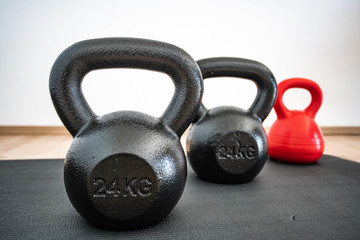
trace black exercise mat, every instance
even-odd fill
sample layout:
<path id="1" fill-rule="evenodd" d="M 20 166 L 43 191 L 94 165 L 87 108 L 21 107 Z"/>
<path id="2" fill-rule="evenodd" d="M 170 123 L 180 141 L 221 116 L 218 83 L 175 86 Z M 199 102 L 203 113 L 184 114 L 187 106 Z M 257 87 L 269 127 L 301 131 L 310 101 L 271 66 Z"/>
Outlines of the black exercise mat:
<path id="1" fill-rule="evenodd" d="M 197 178 L 190 166 L 188 170 L 188 179 L 184 193 L 178 204 L 166 219 L 155 226 L 141 230 L 120 232 L 97 229 L 87 224 L 73 208 L 66 195 L 63 182 L 63 160 L 46 160 L 0 161 L 0 239 L 192 239 L 360 239 L 360 164 L 325 155 L 314 165 L 300 165 L 280 164 L 269 160 L 260 174 L 250 183 L 239 185 L 223 185 L 205 182 Z"/>

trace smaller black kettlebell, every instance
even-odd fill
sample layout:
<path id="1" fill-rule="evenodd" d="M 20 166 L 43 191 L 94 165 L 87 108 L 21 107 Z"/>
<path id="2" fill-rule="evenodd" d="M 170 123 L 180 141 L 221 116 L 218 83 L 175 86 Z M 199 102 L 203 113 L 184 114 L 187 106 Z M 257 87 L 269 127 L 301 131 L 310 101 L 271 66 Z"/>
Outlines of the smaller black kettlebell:
<path id="1" fill-rule="evenodd" d="M 189 131 L 186 144 L 187 150 L 187 157 L 190 164 L 199 177 L 208 181 L 220 183 L 243 183 L 251 181 L 261 170 L 265 163 L 268 157 L 268 146 L 266 134 L 262 126 L 262 122 L 267 116 L 271 110 L 276 98 L 277 92 L 277 86 L 274 76 L 268 68 L 259 62 L 238 58 L 211 58 L 197 61 L 203 75 L 203 79 L 215 77 L 235 77 L 248 79 L 252 81 L 257 85 L 258 91 L 254 102 L 249 110 L 244 110 L 231 106 L 223 106 L 207 110 L 202 104 Z"/>
<path id="2" fill-rule="evenodd" d="M 202 93 L 202 79 L 199 67 L 189 55 L 181 49 L 169 44 L 151 40 L 128 38 L 107 38 L 82 41 L 67 48 L 56 60 L 50 74 L 50 91 L 53 102 L 58 114 L 65 126 L 74 138 L 65 159 L 64 168 L 64 180 L 66 191 L 71 202 L 80 215 L 90 223 L 100 228 L 125 230 L 142 228 L 155 224 L 168 215 L 181 197 L 185 184 L 187 172 L 185 156 L 179 138 L 191 123 L 200 105 Z M 131 111 L 119 111 L 100 116 L 95 115 L 87 103 L 81 91 L 81 83 L 85 75 L 92 70 L 107 68 L 132 68 L 152 70 L 167 73 L 172 79 L 175 86 L 174 95 L 168 107 L 159 119 L 143 113 Z"/>

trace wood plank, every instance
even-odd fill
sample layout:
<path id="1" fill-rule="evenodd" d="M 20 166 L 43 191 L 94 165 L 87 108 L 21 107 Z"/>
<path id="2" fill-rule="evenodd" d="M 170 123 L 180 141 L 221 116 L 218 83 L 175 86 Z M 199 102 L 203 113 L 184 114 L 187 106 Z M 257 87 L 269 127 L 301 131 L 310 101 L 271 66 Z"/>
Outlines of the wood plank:
<path id="1" fill-rule="evenodd" d="M 72 139 L 70 135 L 59 134 L 61 135 L 0 135 L 0 160 L 13 159 L 39 159 L 60 158 L 64 158 L 68 149 L 69 149 Z"/>
<path id="2" fill-rule="evenodd" d="M 39 159 L 60 158 L 64 158 L 69 147 L 72 141 L 72 137 L 69 135 L 64 135 L 59 134 L 55 135 L 0 135 L 0 160 L 19 159 Z M 360 163 L 360 153 L 359 149 L 360 143 L 360 136 L 346 135 L 341 136 L 339 135 L 325 135 L 325 151 L 324 153 Z M 182 136 L 181 142 L 185 150 L 185 142 L 186 136 Z"/>
<path id="3" fill-rule="evenodd" d="M 350 135 L 344 136 L 336 135 L 332 136 L 328 135 L 329 136 L 324 136 L 325 148 L 325 149 L 324 153 L 327 154 L 336 156 L 342 158 L 358 162 L 360 162 L 360 153 L 359 149 L 360 143 L 360 136 L 356 136 Z"/>
<path id="4" fill-rule="evenodd" d="M 321 129 L 324 135 L 360 135 L 360 127 L 355 126 L 349 127 L 351 126 L 322 126 Z"/>

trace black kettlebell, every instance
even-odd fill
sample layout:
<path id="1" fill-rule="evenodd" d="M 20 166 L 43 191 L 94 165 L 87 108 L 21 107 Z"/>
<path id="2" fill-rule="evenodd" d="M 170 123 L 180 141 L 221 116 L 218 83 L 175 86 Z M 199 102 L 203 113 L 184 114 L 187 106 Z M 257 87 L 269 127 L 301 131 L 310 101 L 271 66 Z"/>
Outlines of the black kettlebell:
<path id="1" fill-rule="evenodd" d="M 276 98 L 277 90 L 276 82 L 273 75 L 269 69 L 261 63 L 250 60 L 237 58 L 211 58 L 197 61 L 203 75 L 203 79 L 215 77 L 232 77 L 245 78 L 254 82 L 257 86 L 258 90 L 257 95 L 250 109 L 244 110 L 231 106 L 223 106 L 207 110 L 202 104 L 189 132 L 187 138 L 187 156 L 190 164 L 199 177 L 208 181 L 220 183 L 243 183 L 251 181 L 261 170 L 268 156 L 268 146 L 266 134 L 262 126 L 262 122 L 267 116 L 271 110 Z"/>
<path id="2" fill-rule="evenodd" d="M 193 120 L 200 105 L 203 87 L 201 73 L 195 61 L 183 50 L 169 44 L 150 40 L 127 38 L 107 38 L 83 41 L 70 46 L 56 60 L 50 73 L 50 91 L 53 103 L 61 120 L 74 138 L 65 160 L 64 169 L 64 179 L 66 191 L 71 202 L 80 215 L 95 226 L 108 229 L 135 229 L 150 226 L 162 220 L 175 206 L 183 192 L 187 173 L 185 155 L 179 140 L 180 137 Z M 168 107 L 159 119 L 139 112 L 127 111 L 114 112 L 98 117 L 92 112 L 83 95 L 81 85 L 84 76 L 93 69 L 116 68 L 133 68 L 153 70 L 167 73 L 172 79 L 175 86 L 175 93 Z"/>

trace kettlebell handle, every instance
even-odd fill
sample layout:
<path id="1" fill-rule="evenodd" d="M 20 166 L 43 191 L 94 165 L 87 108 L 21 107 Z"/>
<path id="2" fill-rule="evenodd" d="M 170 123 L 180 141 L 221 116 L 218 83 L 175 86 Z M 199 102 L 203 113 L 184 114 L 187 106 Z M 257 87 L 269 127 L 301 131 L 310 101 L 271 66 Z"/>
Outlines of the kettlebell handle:
<path id="1" fill-rule="evenodd" d="M 292 79 L 287 79 L 283 81 L 278 84 L 278 94 L 277 99 L 274 105 L 274 108 L 278 118 L 285 118 L 291 111 L 284 105 L 283 100 L 283 95 L 285 91 L 291 88 L 302 88 L 307 90 L 310 92 L 312 99 L 310 104 L 303 111 L 310 117 L 314 118 L 322 103 L 323 96 L 321 89 L 317 83 L 311 80 L 303 78 L 290 78 Z"/>
<path id="2" fill-rule="evenodd" d="M 56 110 L 65 126 L 74 137 L 84 125 L 89 121 L 98 117 L 93 112 L 85 99 L 81 89 L 81 83 L 86 74 L 93 70 L 111 68 L 132 68 L 152 70 L 166 73 L 173 80 L 175 87 L 175 92 L 169 105 L 163 114 L 160 119 L 180 136 L 181 136 L 195 116 L 200 104 L 203 89 L 201 77 L 201 73 L 196 63 L 191 56 L 181 49 L 173 45 L 157 41 L 143 39 L 129 38 L 105 38 L 82 41 L 74 44 L 62 52 L 55 62 L 51 70 L 49 83 L 51 96 Z"/>
<path id="3" fill-rule="evenodd" d="M 275 78 L 269 69 L 264 65 L 258 62 L 252 60 L 237 58 L 220 57 L 218 58 L 214 58 L 202 59 L 197 62 L 202 72 L 203 79 L 215 77 L 232 77 L 245 78 L 251 80 L 256 84 L 258 90 L 254 101 L 249 110 L 259 117 L 263 121 L 269 114 L 276 98 L 277 88 Z M 205 106 L 201 104 L 195 121 L 200 118 L 207 110 Z"/>

